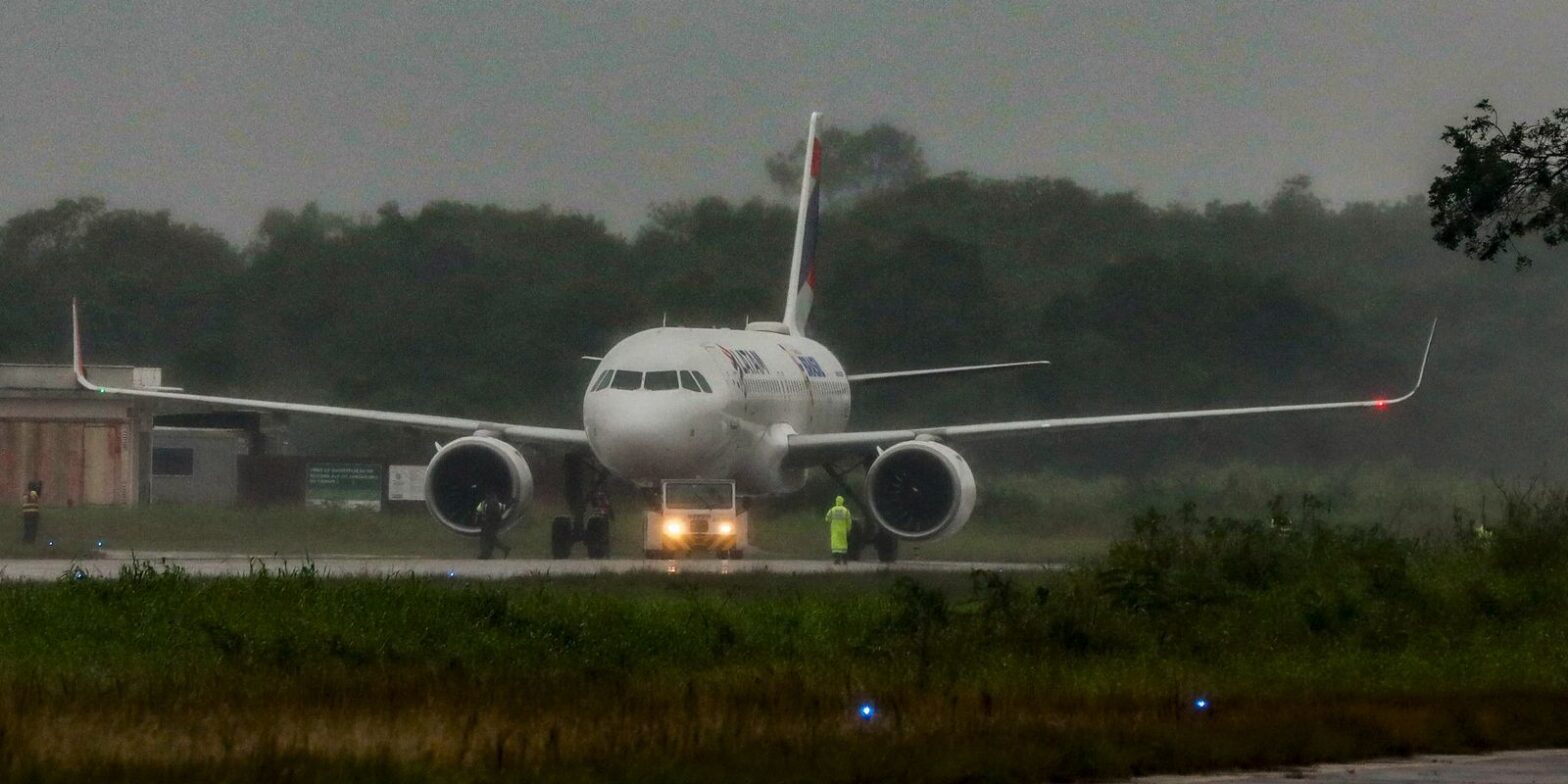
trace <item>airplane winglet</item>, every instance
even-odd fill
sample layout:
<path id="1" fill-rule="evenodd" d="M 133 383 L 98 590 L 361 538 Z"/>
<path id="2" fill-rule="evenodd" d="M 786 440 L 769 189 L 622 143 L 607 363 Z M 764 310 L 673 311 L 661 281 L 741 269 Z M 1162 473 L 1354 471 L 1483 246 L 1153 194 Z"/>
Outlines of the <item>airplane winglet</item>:
<path id="1" fill-rule="evenodd" d="M 85 376 L 85 366 L 82 349 L 77 300 L 73 297 L 71 310 L 73 339 L 73 368 L 77 382 L 82 387 L 91 391 L 102 391 L 99 387 L 91 383 Z"/>
<path id="2" fill-rule="evenodd" d="M 1419 388 L 1422 382 L 1433 342 L 1435 337 L 1435 330 L 1437 322 L 1435 317 L 1429 329 L 1429 334 L 1423 354 L 1417 380 L 1411 391 L 1411 395 Z"/>
<path id="3" fill-rule="evenodd" d="M 1413 386 L 1403 395 L 1396 398 L 1376 401 L 1374 405 L 1381 407 L 1388 404 L 1404 402 L 1414 396 L 1422 384 L 1435 334 L 1437 319 L 1434 318 L 1429 329 L 1429 334 L 1424 349 L 1416 380 Z"/>

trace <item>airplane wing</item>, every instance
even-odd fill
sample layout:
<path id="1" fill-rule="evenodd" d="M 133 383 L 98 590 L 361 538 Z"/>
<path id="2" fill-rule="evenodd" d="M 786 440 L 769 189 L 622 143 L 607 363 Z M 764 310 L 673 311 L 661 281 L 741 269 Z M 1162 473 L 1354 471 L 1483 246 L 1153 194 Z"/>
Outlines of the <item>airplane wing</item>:
<path id="1" fill-rule="evenodd" d="M 588 445 L 585 432 L 581 430 L 512 424 L 460 418 L 321 405 L 202 395 L 171 391 L 167 388 L 115 388 L 94 384 L 86 377 L 76 303 L 72 301 L 73 359 L 76 378 L 79 385 L 88 390 L 108 395 L 182 401 L 224 407 L 311 414 L 460 434 L 471 434 L 481 430 L 490 431 L 507 440 L 521 443 L 572 449 L 586 449 Z"/>
<path id="2" fill-rule="evenodd" d="M 1014 362 L 912 370 L 853 374 L 846 376 L 846 380 L 852 383 L 861 383 L 915 377 L 966 373 L 989 372 L 1030 366 L 1049 365 L 1050 361 L 1042 360 Z"/>
<path id="3" fill-rule="evenodd" d="M 971 441 L 1113 425 L 1231 416 L 1357 408 L 1381 408 L 1409 400 L 1421 386 L 1436 326 L 1434 319 L 1426 344 L 1415 384 L 1402 396 L 1338 402 L 1274 405 L 1060 418 L 904 429 L 823 434 L 797 434 L 789 437 L 786 463 L 795 466 L 810 466 L 857 454 L 870 454 L 881 448 L 905 441 L 921 438 L 950 442 Z"/>

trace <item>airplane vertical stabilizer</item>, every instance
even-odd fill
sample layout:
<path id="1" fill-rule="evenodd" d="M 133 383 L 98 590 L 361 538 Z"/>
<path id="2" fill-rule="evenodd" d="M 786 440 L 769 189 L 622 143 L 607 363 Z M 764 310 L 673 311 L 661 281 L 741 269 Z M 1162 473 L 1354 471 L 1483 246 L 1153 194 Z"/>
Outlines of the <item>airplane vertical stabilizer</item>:
<path id="1" fill-rule="evenodd" d="M 815 255 L 820 205 L 819 178 L 822 152 L 818 131 L 821 112 L 814 112 L 811 116 L 808 132 L 799 209 L 791 266 L 790 283 L 783 322 L 792 334 L 804 335 L 816 284 Z"/>

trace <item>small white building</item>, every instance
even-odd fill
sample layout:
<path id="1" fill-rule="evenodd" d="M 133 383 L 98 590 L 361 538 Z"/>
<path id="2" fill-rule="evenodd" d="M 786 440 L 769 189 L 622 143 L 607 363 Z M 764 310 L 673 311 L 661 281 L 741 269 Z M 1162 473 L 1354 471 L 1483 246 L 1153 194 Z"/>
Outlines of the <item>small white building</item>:
<path id="1" fill-rule="evenodd" d="M 249 454 L 250 434 L 242 429 L 170 427 L 160 425 L 153 428 L 150 470 L 151 478 L 151 500 L 158 503 L 200 504 L 229 506 L 235 503 L 238 493 L 238 464 L 240 455 Z"/>

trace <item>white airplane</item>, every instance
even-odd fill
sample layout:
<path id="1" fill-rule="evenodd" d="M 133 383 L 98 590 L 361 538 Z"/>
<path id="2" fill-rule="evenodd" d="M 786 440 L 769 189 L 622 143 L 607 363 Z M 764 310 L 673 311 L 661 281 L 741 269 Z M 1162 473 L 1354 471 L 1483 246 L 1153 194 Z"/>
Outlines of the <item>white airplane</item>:
<path id="1" fill-rule="evenodd" d="M 904 541 L 932 541 L 956 534 L 971 516 L 976 497 L 974 474 L 954 446 L 977 440 L 1099 426 L 1244 415 L 1383 407 L 1410 399 L 1421 384 L 1435 329 L 1429 334 L 1415 385 L 1402 396 L 1351 401 L 1123 414 L 865 431 L 848 431 L 852 389 L 863 382 L 988 371 L 1048 363 L 1033 361 L 850 375 L 829 349 L 805 335 L 816 283 L 815 266 L 822 147 L 817 133 L 821 113 L 811 115 L 785 312 L 781 322 L 752 322 L 743 329 L 654 328 L 621 340 L 601 358 L 583 397 L 583 429 L 556 428 L 420 414 L 191 394 L 163 389 L 108 388 L 94 384 L 85 376 L 76 306 L 72 303 L 74 362 L 79 385 L 99 393 L 270 411 L 312 414 L 431 430 L 460 436 L 438 447 L 427 471 L 426 496 L 429 512 L 449 529 L 468 536 L 480 533 L 472 521 L 475 499 L 493 491 L 507 504 L 506 527 L 516 523 L 531 497 L 534 479 L 518 445 L 559 453 L 566 456 L 568 496 L 580 520 L 583 498 L 580 472 L 586 464 L 645 488 L 657 488 L 664 480 L 732 480 L 740 496 L 778 495 L 800 489 L 808 467 L 821 466 L 840 479 L 836 466 L 865 465 L 866 508 L 884 532 Z"/>

